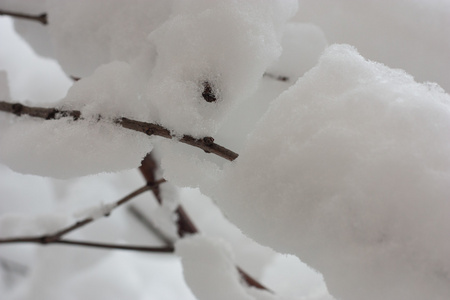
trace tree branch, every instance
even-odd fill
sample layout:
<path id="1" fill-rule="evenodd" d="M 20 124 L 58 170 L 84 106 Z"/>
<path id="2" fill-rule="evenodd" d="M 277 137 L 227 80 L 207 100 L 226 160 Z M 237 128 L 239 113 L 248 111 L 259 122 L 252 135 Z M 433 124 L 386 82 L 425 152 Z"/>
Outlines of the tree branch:
<path id="1" fill-rule="evenodd" d="M 48 25 L 47 14 L 45 13 L 38 15 L 32 15 L 20 13 L 12 12 L 10 11 L 0 10 L 0 15 L 3 15 L 12 17 L 17 18 L 34 21 L 38 22 L 44 25 Z"/>
<path id="2" fill-rule="evenodd" d="M 47 240 L 42 237 L 22 237 L 18 238 L 1 239 L 0 243 L 6 243 L 10 244 L 17 243 L 35 243 L 44 245 L 53 244 L 61 244 L 82 246 L 109 249 L 130 250 L 146 252 L 173 253 L 174 249 L 172 246 L 156 247 L 129 245 L 113 244 L 96 242 L 84 241 L 65 239 L 61 239 L 50 241 Z"/>
<path id="3" fill-rule="evenodd" d="M 0 244 L 13 243 L 26 242 L 30 242 L 44 244 L 57 243 L 68 243 L 67 241 L 61 242 L 61 238 L 65 235 L 86 225 L 94 221 L 95 219 L 91 217 L 88 217 L 84 219 L 79 221 L 72 225 L 62 229 L 52 234 L 48 234 L 41 236 L 22 237 L 6 238 L 0 239 Z M 165 181 L 165 179 L 160 179 L 152 184 L 148 184 L 134 191 L 126 196 L 115 202 L 109 211 L 104 215 L 107 216 L 110 214 L 112 210 L 124 204 L 144 192 L 154 188 Z"/>
<path id="4" fill-rule="evenodd" d="M 178 234 L 181 238 L 182 237 L 188 234 L 194 234 L 199 232 L 199 231 L 190 217 L 182 205 L 179 205 L 175 212 L 178 216 L 177 220 Z M 149 185 L 156 175 L 157 168 L 157 164 L 150 152 L 143 160 L 141 166 L 138 168 Z M 270 290 L 260 283 L 247 273 L 241 268 L 237 266 L 237 270 L 242 278 L 248 285 L 256 288 L 265 290 L 271 292 Z M 162 203 L 162 199 L 157 198 L 160 205 Z"/>
<path id="5" fill-rule="evenodd" d="M 160 125 L 156 124 L 143 122 L 126 118 L 117 118 L 113 121 L 124 128 L 135 131 L 141 132 L 149 136 L 155 135 L 170 139 L 177 139 L 181 142 L 201 149 L 208 153 L 214 154 L 231 161 L 235 160 L 238 156 L 238 154 L 226 148 L 215 143 L 213 137 L 206 137 L 198 139 L 188 135 L 183 135 L 180 139 L 171 134 L 170 130 Z M 0 111 L 14 114 L 18 116 L 24 115 L 28 115 L 32 117 L 41 118 L 47 120 L 53 120 L 65 117 L 72 117 L 75 121 L 83 118 L 80 111 L 74 110 L 61 110 L 54 108 L 31 107 L 18 103 L 11 103 L 3 101 L 0 101 Z M 98 120 L 103 120 L 100 116 Z"/>
<path id="6" fill-rule="evenodd" d="M 152 233 L 155 235 L 163 242 L 167 245 L 172 245 L 173 241 L 168 238 L 158 227 L 137 208 L 132 205 L 127 210 L 147 229 Z"/>

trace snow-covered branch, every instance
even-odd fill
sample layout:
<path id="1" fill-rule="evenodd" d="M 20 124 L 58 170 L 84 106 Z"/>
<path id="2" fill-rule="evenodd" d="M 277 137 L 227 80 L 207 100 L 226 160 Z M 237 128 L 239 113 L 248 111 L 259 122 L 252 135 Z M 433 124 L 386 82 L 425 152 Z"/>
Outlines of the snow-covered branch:
<path id="1" fill-rule="evenodd" d="M 143 122 L 126 118 L 119 118 L 114 119 L 114 122 L 124 128 L 135 131 L 141 132 L 149 136 L 155 135 L 169 139 L 177 139 L 182 143 L 190 145 L 201 149 L 208 153 L 212 153 L 228 160 L 232 161 L 238 157 L 238 154 L 220 145 L 215 143 L 213 137 L 195 138 L 189 135 L 184 135 L 180 138 L 173 135 L 170 130 L 160 125 L 151 123 Z M 54 108 L 32 107 L 17 103 L 11 103 L 3 101 L 0 101 L 0 110 L 8 113 L 12 113 L 18 116 L 24 115 L 28 115 L 32 117 L 41 118 L 47 120 L 52 120 L 67 117 L 72 117 L 75 121 L 83 118 L 80 111 L 74 110 L 61 110 Z M 101 115 L 97 119 L 102 120 Z"/>

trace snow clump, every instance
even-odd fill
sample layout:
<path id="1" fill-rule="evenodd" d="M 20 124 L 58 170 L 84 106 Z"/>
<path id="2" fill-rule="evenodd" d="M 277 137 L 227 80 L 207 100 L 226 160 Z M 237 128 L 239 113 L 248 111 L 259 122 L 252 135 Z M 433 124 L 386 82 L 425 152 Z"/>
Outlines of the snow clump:
<path id="1" fill-rule="evenodd" d="M 247 146 L 235 162 L 229 165 L 218 185 L 216 199 L 226 215 L 248 235 L 278 251 L 294 254 L 311 266 L 322 272 L 331 294 L 340 299 L 425 299 L 432 295 L 440 299 L 450 298 L 450 263 L 448 257 L 450 250 L 450 153 L 450 96 L 436 85 L 417 83 L 403 71 L 390 69 L 383 65 L 365 60 L 351 46 L 335 45 L 328 48 L 316 66 L 271 104 L 270 108 L 250 137 Z"/>
<path id="2" fill-rule="evenodd" d="M 269 300 L 278 299 L 265 291 L 255 291 L 254 288 L 243 286 L 240 281 L 240 276 L 234 262 L 233 253 L 228 244 L 220 239 L 207 237 L 199 235 L 194 236 L 182 239 L 176 243 L 176 252 L 181 258 L 183 269 L 184 278 L 192 291 L 199 300 L 215 299 L 220 300 L 236 299 L 237 300 Z"/>
<path id="3" fill-rule="evenodd" d="M 155 45 L 157 53 L 156 65 L 152 73 L 147 92 L 155 108 L 157 122 L 165 125 L 176 132 L 185 133 L 198 137 L 213 135 L 217 130 L 224 116 L 238 100 L 245 99 L 254 92 L 266 69 L 281 53 L 280 38 L 285 23 L 297 10 L 297 1 L 237 1 L 221 0 L 217 1 L 201 0 L 180 1 L 175 7 L 172 17 L 150 35 L 150 39 Z M 212 95 L 210 101 L 205 96 L 205 92 Z"/>

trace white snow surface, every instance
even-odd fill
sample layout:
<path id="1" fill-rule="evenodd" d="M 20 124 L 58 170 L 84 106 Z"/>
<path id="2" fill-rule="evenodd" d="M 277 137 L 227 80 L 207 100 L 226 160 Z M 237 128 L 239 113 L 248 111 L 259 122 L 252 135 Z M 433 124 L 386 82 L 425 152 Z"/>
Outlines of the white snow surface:
<path id="1" fill-rule="evenodd" d="M 225 300 L 232 299 L 241 300 L 269 300 L 278 298 L 266 292 L 254 292 L 252 288 L 247 287 L 242 284 L 236 267 L 234 263 L 233 254 L 228 244 L 224 240 L 198 235 L 182 239 L 176 243 L 176 252 L 181 258 L 183 269 L 183 274 L 185 279 L 193 293 L 199 300 L 206 300 L 210 299 Z"/>
<path id="2" fill-rule="evenodd" d="M 8 81 L 7 73 L 4 71 L 0 71 L 0 101 L 6 101 L 10 100 L 10 95 Z"/>
<path id="3" fill-rule="evenodd" d="M 45 4 L 46 0 L 35 0 L 31 1 L 25 0 L 0 0 L 0 5 L 1 9 L 6 11 L 18 13 L 30 14 L 35 15 L 44 13 L 46 11 L 46 7 Z"/>
<path id="4" fill-rule="evenodd" d="M 0 138 L 0 156 L 3 162 L 16 171 L 26 174 L 33 174 L 58 178 L 67 178 L 102 172 L 110 172 L 134 168 L 139 166 L 143 157 L 153 148 L 149 138 L 142 138 L 141 134 L 127 130 L 119 126 L 103 121 L 99 122 L 95 119 L 74 121 L 70 118 L 63 118 L 56 120 L 46 120 L 34 119 L 22 116 L 2 126 L 2 134 Z"/>
<path id="5" fill-rule="evenodd" d="M 48 24 L 51 42 L 57 59 L 67 74 L 77 77 L 83 77 L 91 74 L 99 66 L 117 60 L 124 61 L 130 63 L 139 59 L 141 55 L 148 56 L 144 59 L 150 61 L 154 58 L 154 52 L 150 49 L 151 47 L 147 40 L 147 35 L 168 18 L 171 10 L 172 0 L 155 0 L 149 1 L 141 0 L 123 1 L 119 0 L 97 1 L 82 0 L 78 1 L 64 0 L 47 0 Z M 142 67 L 146 67 L 145 62 Z"/>
<path id="6" fill-rule="evenodd" d="M 436 82 L 448 92 L 450 91 L 450 76 L 448 76 L 448 67 L 450 63 L 450 35 L 448 31 L 450 24 L 450 0 L 408 0 L 380 1 L 370 0 L 366 1 L 344 0 L 299 0 L 299 8 L 298 13 L 294 19 L 300 22 L 309 22 L 321 27 L 329 43 L 343 43 L 350 44 L 356 47 L 362 56 L 375 61 L 381 62 L 393 68 L 400 68 L 412 75 L 419 81 L 427 81 Z"/>
<path id="7" fill-rule="evenodd" d="M 273 102 L 238 159 L 229 165 L 219 183 L 215 198 L 226 215 L 250 237 L 281 252 L 292 253 L 323 274 L 331 294 L 340 299 L 423 299 L 433 296 L 437 299 L 450 298 L 450 265 L 449 260 L 450 200 L 450 96 L 435 84 L 419 84 L 403 71 L 390 69 L 380 64 L 365 60 L 351 46 L 335 45 L 327 49 L 317 65 L 288 90 Z"/>
<path id="8" fill-rule="evenodd" d="M 281 53 L 280 41 L 284 23 L 296 12 L 297 1 L 238 1 L 220 0 L 216 1 L 204 0 L 180 1 L 175 7 L 171 18 L 150 35 L 150 39 L 155 45 L 157 53 L 156 64 L 148 84 L 147 95 L 154 106 L 155 120 L 178 133 L 187 133 L 197 137 L 212 135 L 216 132 L 226 114 L 238 100 L 243 100 L 252 94 L 266 69 Z M 208 103 L 202 96 L 205 84 L 209 84 L 217 101 Z"/>
<path id="9" fill-rule="evenodd" d="M 51 213 L 36 215 L 34 216 L 26 214 L 15 214 L 12 213 L 8 214 L 2 214 L 0 217 L 0 238 L 39 236 L 47 234 L 51 234 L 67 226 L 72 219 L 67 215 L 59 213 Z"/>

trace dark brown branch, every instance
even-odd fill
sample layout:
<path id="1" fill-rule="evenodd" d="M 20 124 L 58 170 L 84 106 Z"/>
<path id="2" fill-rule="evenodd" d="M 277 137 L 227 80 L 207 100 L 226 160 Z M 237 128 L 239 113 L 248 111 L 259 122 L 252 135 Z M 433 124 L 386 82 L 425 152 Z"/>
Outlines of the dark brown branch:
<path id="1" fill-rule="evenodd" d="M 59 240 L 54 243 L 60 244 L 75 245 L 91 247 L 103 248 L 108 249 L 112 249 L 129 250 L 146 252 L 169 253 L 174 253 L 174 246 L 152 247 L 145 246 L 129 245 L 113 244 L 93 242 L 81 241 L 62 239 L 64 240 Z"/>
<path id="2" fill-rule="evenodd" d="M 156 247 L 141 246 L 131 245 L 113 244 L 96 242 L 83 241 L 64 239 L 55 240 L 50 242 L 44 239 L 35 237 L 31 237 L 27 238 L 25 237 L 23 238 L 18 238 L 4 239 L 0 240 L 0 244 L 4 242 L 9 244 L 16 243 L 35 243 L 44 245 L 53 244 L 61 244 L 82 246 L 109 249 L 129 250 L 147 252 L 171 253 L 174 252 L 174 248 L 172 246 Z"/>
<path id="3" fill-rule="evenodd" d="M 181 142 L 201 149 L 208 153 L 214 154 L 231 161 L 235 160 L 238 156 L 238 154 L 226 148 L 215 143 L 213 137 L 207 137 L 198 139 L 188 135 L 185 135 L 178 139 L 169 130 L 162 126 L 157 124 L 143 122 L 126 118 L 117 118 L 114 122 L 124 128 L 135 131 L 141 132 L 149 136 L 155 135 L 170 139 L 177 139 Z M 61 110 L 54 108 L 31 107 L 18 103 L 11 103 L 3 101 L 0 101 L 0 111 L 14 114 L 18 116 L 27 115 L 48 120 L 57 119 L 64 117 L 72 117 L 74 121 L 82 118 L 80 111 L 74 110 Z M 99 121 L 103 118 L 99 117 Z"/>
<path id="4" fill-rule="evenodd" d="M 178 234 L 180 237 L 184 237 L 185 235 L 198 233 L 199 231 L 190 218 L 183 207 L 183 206 L 179 205 L 176 211 L 177 217 L 178 215 L 177 224 L 178 230 Z"/>
<path id="5" fill-rule="evenodd" d="M 149 184 L 153 184 L 156 180 L 156 178 L 157 174 L 156 174 L 158 167 L 156 162 L 151 152 L 150 151 L 144 158 L 139 169 L 141 173 L 144 177 L 148 185 Z M 159 186 L 156 186 L 152 191 L 159 204 L 162 204 L 162 200 L 161 198 Z"/>
<path id="6" fill-rule="evenodd" d="M 17 18 L 34 21 L 38 22 L 44 25 L 48 25 L 47 14 L 45 13 L 38 15 L 32 15 L 20 13 L 12 12 L 10 11 L 0 10 L 0 15 L 11 16 L 9 17 Z"/>
<path id="7" fill-rule="evenodd" d="M 62 229 L 54 233 L 41 236 L 22 237 L 6 238 L 0 239 L 0 244 L 12 243 L 25 242 L 30 242 L 44 244 L 56 243 L 60 243 L 62 237 L 67 234 L 84 226 L 94 221 L 95 219 L 91 217 L 88 217 L 84 219 L 79 221 L 72 225 Z M 124 197 L 114 203 L 113 209 L 124 204 L 144 192 L 154 188 L 165 181 L 165 179 L 161 179 L 150 185 L 148 184 L 136 190 Z M 105 216 L 109 215 L 110 211 L 105 215 Z"/>
<path id="8" fill-rule="evenodd" d="M 94 218 L 89 217 L 79 221 L 72 225 L 53 234 L 41 237 L 46 243 L 50 243 L 58 240 L 65 235 L 86 225 L 94 221 Z M 114 209 L 115 208 L 129 201 L 135 197 L 152 188 L 148 185 L 145 185 L 117 201 L 114 205 Z M 162 180 L 158 184 L 166 181 Z M 1 239 L 0 242 L 1 244 Z"/>
<path id="9" fill-rule="evenodd" d="M 155 235 L 163 242 L 167 245 L 170 245 L 174 242 L 168 238 L 162 231 L 137 208 L 133 206 L 129 206 L 128 210 L 141 224 L 153 234 Z"/>

